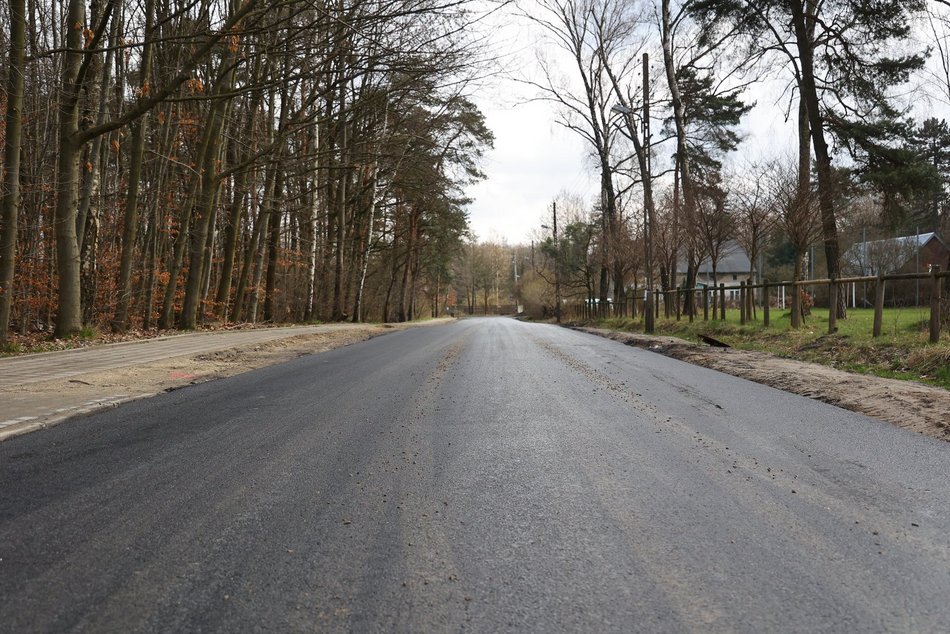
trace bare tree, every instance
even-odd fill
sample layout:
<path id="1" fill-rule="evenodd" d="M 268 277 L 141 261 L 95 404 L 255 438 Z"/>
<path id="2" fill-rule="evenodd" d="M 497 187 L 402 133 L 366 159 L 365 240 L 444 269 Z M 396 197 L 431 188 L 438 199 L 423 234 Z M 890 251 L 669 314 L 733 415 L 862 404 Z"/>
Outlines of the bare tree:
<path id="1" fill-rule="evenodd" d="M 632 15 L 637 5 L 614 0 L 541 0 L 539 13 L 528 16 L 545 31 L 558 48 L 569 56 L 581 86 L 580 95 L 561 79 L 553 62 L 542 57 L 539 61 L 543 77 L 542 82 L 529 82 L 543 91 L 546 99 L 558 105 L 562 116 L 560 123 L 585 139 L 590 146 L 596 159 L 600 178 L 601 236 L 601 263 L 598 292 L 601 304 L 606 305 L 609 294 L 609 271 L 611 258 L 610 235 L 616 233 L 617 200 L 612 153 L 615 131 L 611 123 L 611 107 L 620 101 L 614 88 L 625 64 L 619 61 L 611 71 L 616 75 L 613 82 L 608 73 L 609 57 L 620 54 L 635 22 Z"/>
<path id="2" fill-rule="evenodd" d="M 702 251 L 709 258 L 712 271 L 714 285 L 718 285 L 718 265 L 722 258 L 727 255 L 725 251 L 727 244 L 734 236 L 734 220 L 727 207 L 727 196 L 725 191 L 717 187 L 707 189 L 703 194 L 697 197 L 696 230 L 702 245 Z"/>
<path id="3" fill-rule="evenodd" d="M 3 178 L 0 187 L 0 344 L 5 343 L 9 327 L 12 301 L 20 200 L 20 177 L 22 125 L 22 112 L 24 96 L 25 48 L 26 17 L 24 0 L 9 0 L 10 48 L 7 67 L 6 88 L 6 108 L 4 114 L 4 129 Z"/>
<path id="4" fill-rule="evenodd" d="M 774 209 L 769 203 L 769 185 L 761 167 L 751 163 L 742 169 L 743 176 L 734 175 L 730 181 L 729 190 L 733 200 L 734 235 L 736 240 L 749 256 L 750 264 L 749 276 L 752 277 L 756 265 L 774 227 L 775 221 Z M 765 275 L 762 270 L 759 275 Z"/>
<path id="5" fill-rule="evenodd" d="M 776 216 L 778 224 L 785 234 L 794 250 L 794 266 L 793 281 L 803 280 L 803 262 L 809 246 L 816 236 L 819 229 L 819 214 L 815 192 L 809 189 L 803 192 L 800 186 L 798 168 L 792 166 L 790 161 L 774 161 L 762 166 L 762 175 L 769 184 L 769 202 Z M 802 296 L 797 287 L 793 290 L 791 324 L 793 328 L 799 328 L 803 314 Z"/>

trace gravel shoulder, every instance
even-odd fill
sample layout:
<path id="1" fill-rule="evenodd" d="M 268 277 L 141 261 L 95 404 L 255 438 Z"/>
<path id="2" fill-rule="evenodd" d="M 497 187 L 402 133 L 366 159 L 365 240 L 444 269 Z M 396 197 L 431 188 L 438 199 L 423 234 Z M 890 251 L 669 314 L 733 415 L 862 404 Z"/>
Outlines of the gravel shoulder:
<path id="1" fill-rule="evenodd" d="M 657 352 L 667 356 L 767 385 L 785 391 L 804 396 L 885 421 L 914 432 L 950 442 L 950 391 L 909 381 L 902 381 L 846 372 L 822 365 L 778 357 L 762 352 L 701 346 L 675 337 L 650 336 L 580 326 L 579 330 Z"/>
<path id="2" fill-rule="evenodd" d="M 204 353 L 176 357 L 134 365 L 84 373 L 68 378 L 0 386 L 0 441 L 54 425 L 74 416 L 116 406 L 122 403 L 288 361 L 301 356 L 318 353 L 349 345 L 401 329 L 447 323 L 447 318 L 407 324 L 350 325 L 321 332 L 294 336 Z"/>

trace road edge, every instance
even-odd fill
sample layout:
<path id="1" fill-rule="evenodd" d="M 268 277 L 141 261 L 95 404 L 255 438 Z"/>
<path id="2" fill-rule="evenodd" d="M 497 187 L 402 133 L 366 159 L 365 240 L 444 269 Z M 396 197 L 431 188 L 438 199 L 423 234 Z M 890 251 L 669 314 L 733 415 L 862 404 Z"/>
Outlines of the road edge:
<path id="1" fill-rule="evenodd" d="M 49 415 L 40 415 L 11 425 L 0 430 L 0 443 L 19 436 L 54 427 L 71 419 L 110 409 L 132 401 L 150 398 L 175 390 L 194 385 L 218 380 L 286 362 L 288 360 L 274 360 L 274 362 L 258 367 L 250 367 L 232 374 L 207 376 L 197 381 L 185 379 L 179 384 L 156 391 L 144 392 L 115 399 L 105 400 L 90 404 L 86 403 L 61 410 Z M 370 333 L 356 343 L 360 343 L 404 329 L 452 323 L 455 319 L 437 318 L 418 322 L 390 323 L 377 324 L 383 329 L 379 332 Z M 328 349 L 310 354 L 319 354 L 354 343 L 341 340 L 334 342 Z M 305 334 L 289 332 L 286 337 L 280 337 L 270 341 L 279 341 L 299 337 Z M 253 346 L 258 344 L 250 343 L 222 349 L 222 351 L 238 350 L 246 346 Z M 192 357 L 195 353 L 191 353 L 168 358 Z M 53 354 L 66 351 L 53 351 L 39 354 Z M 111 345 L 121 345 L 129 342 L 119 342 Z M 137 367 L 149 367 L 147 363 Z"/>
<path id="2" fill-rule="evenodd" d="M 568 324 L 570 329 L 612 340 L 681 361 L 747 380 L 779 390 L 821 402 L 945 442 L 950 442 L 950 392 L 940 388 L 910 381 L 903 381 L 855 373 L 805 361 L 783 358 L 763 352 L 734 349 L 725 350 L 712 348 L 674 337 L 650 335 Z M 844 398 L 832 391 L 820 389 L 801 389 L 778 380 L 765 380 L 761 376 L 727 360 L 733 354 L 747 355 L 746 362 L 751 363 L 750 357 L 759 356 L 779 360 L 804 368 L 812 367 L 823 372 L 833 372 L 849 383 L 866 382 L 867 390 L 873 385 L 890 385 L 890 400 L 899 402 L 903 406 L 897 414 L 890 415 L 884 412 L 892 408 L 875 407 L 874 399 L 862 398 Z M 931 410 L 919 406 L 925 399 L 912 400 L 912 394 L 925 394 L 932 399 Z M 718 350 L 722 353 L 715 353 L 716 360 L 706 353 Z M 884 401 L 878 399 L 878 405 Z M 947 414 L 942 413 L 945 407 Z"/>

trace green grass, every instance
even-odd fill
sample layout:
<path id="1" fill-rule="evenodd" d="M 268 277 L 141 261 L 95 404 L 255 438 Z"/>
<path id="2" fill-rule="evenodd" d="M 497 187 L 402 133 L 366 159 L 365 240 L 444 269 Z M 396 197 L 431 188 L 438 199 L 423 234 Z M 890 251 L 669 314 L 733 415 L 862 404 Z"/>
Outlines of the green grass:
<path id="1" fill-rule="evenodd" d="M 0 344 L 0 355 L 11 354 L 17 354 L 22 352 L 23 350 L 22 346 L 18 342 L 12 341 L 8 341 Z"/>
<path id="2" fill-rule="evenodd" d="M 100 334 L 97 328 L 93 326 L 85 326 L 77 333 L 76 333 L 75 337 L 81 340 L 93 340 L 99 337 Z"/>
<path id="3" fill-rule="evenodd" d="M 814 308 L 800 329 L 792 329 L 789 310 L 771 309 L 769 327 L 764 327 L 762 311 L 758 308 L 755 319 L 741 326 L 739 310 L 727 310 L 725 320 L 702 321 L 701 317 L 691 323 L 684 317 L 679 321 L 661 316 L 656 323 L 656 334 L 674 336 L 697 342 L 700 334 L 715 338 L 735 348 L 764 351 L 780 356 L 825 364 L 849 371 L 905 380 L 915 380 L 950 389 L 950 329 L 943 329 L 940 343 L 929 344 L 929 308 L 885 308 L 880 338 L 873 338 L 873 309 L 849 309 L 847 319 L 837 321 L 837 333 L 828 334 L 828 309 Z M 612 318 L 596 321 L 597 326 L 628 331 L 643 331 L 640 319 Z"/>

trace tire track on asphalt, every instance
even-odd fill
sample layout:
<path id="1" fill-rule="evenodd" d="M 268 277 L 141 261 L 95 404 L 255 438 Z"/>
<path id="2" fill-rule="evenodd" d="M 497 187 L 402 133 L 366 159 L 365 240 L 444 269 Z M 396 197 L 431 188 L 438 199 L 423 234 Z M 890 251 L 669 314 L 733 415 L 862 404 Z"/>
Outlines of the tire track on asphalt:
<path id="1" fill-rule="evenodd" d="M 838 483 L 834 482 L 808 464 L 773 461 L 765 455 L 758 457 L 738 452 L 727 444 L 692 426 L 684 419 L 668 413 L 645 399 L 624 381 L 612 378 L 548 340 L 532 337 L 535 344 L 553 358 L 599 387 L 611 399 L 633 410 L 636 417 L 654 426 L 656 433 L 672 433 L 679 439 L 673 449 L 680 450 L 686 445 L 700 452 L 689 468 L 718 488 L 760 523 L 780 530 L 790 547 L 829 561 L 840 560 L 844 556 L 826 535 L 826 526 L 801 520 L 803 516 L 823 515 L 843 530 L 856 530 L 856 537 L 864 535 L 864 546 L 883 557 L 902 548 L 920 549 L 938 560 L 946 560 L 949 554 L 921 530 L 917 535 L 895 524 L 894 517 L 862 503 Z M 726 614 L 710 593 L 697 594 L 695 590 L 704 586 L 685 566 L 670 571 L 650 564 L 658 559 L 652 551 L 639 558 L 642 564 L 657 581 L 675 608 L 687 621 L 714 626 Z M 613 482 L 596 476 L 595 470 L 589 470 L 590 481 L 604 508 L 631 538 L 630 549 L 642 554 L 644 545 L 633 538 L 649 531 L 630 509 L 619 509 L 611 504 Z M 873 570 L 851 565 L 849 575 L 854 585 L 839 588 L 840 597 L 856 606 L 873 604 L 873 596 L 879 596 L 879 580 Z M 714 417 L 729 416 L 720 405 L 687 386 L 673 384 L 672 389 L 688 398 L 691 406 Z M 909 623 L 896 621 L 889 617 L 886 607 L 881 607 L 880 618 L 892 627 L 907 627 Z M 677 542 L 660 535 L 658 539 L 669 552 L 675 551 Z M 795 509 L 803 504 L 811 506 L 814 513 L 804 515 Z M 665 479 L 664 474 L 654 473 L 654 477 Z"/>
<path id="2" fill-rule="evenodd" d="M 434 477 L 433 436 L 439 421 L 438 407 L 443 380 L 454 367 L 469 338 L 469 331 L 464 331 L 451 343 L 442 350 L 434 368 L 398 416 L 397 424 L 401 438 L 395 439 L 389 456 L 384 459 L 390 466 L 388 475 L 385 469 L 373 469 L 381 476 L 389 476 L 389 482 L 380 482 L 381 487 L 388 487 L 394 507 L 388 516 L 397 526 L 399 554 L 392 557 L 398 563 L 396 569 L 367 579 L 360 593 L 367 602 L 386 589 L 398 588 L 398 610 L 384 621 L 386 630 L 395 631 L 445 630 L 463 614 L 467 621 L 471 595 L 460 581 L 460 571 L 453 557 L 452 548 L 446 533 L 446 510 L 450 501 L 447 493 L 441 496 Z M 463 623 L 456 623 L 454 627 L 464 627 Z"/>

